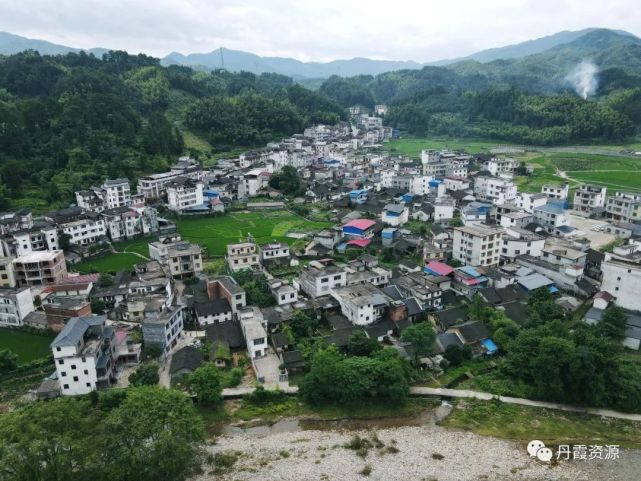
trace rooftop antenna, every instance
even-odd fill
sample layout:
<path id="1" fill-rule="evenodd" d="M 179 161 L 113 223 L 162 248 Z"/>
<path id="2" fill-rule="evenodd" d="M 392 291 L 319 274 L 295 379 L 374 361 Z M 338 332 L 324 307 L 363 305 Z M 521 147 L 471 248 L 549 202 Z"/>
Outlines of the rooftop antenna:
<path id="1" fill-rule="evenodd" d="M 221 46 L 220 49 L 220 53 L 221 63 L 221 67 L 223 70 L 225 69 L 224 64 L 223 48 Z"/>

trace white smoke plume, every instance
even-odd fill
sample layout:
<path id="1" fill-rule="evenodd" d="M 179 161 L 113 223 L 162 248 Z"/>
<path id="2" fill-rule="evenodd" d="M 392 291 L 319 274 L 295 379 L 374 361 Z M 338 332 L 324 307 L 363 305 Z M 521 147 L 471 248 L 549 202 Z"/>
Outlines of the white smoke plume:
<path id="1" fill-rule="evenodd" d="M 584 60 L 579 64 L 566 76 L 566 80 L 570 82 L 578 95 L 585 99 L 595 94 L 598 86 L 598 68 L 595 64 L 588 60 Z"/>

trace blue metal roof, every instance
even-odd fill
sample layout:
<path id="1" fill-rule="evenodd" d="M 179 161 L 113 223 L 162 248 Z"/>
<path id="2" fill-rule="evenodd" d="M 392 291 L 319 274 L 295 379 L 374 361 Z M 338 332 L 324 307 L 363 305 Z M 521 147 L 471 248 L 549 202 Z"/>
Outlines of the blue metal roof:
<path id="1" fill-rule="evenodd" d="M 494 353 L 498 351 L 498 348 L 492 339 L 488 338 L 482 340 L 481 343 L 484 347 L 490 354 Z"/>

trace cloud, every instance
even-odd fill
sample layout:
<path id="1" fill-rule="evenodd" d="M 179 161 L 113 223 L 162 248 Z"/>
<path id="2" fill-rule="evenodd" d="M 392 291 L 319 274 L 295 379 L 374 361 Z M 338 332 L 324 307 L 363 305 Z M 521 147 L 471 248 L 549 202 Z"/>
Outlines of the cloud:
<path id="1" fill-rule="evenodd" d="M 125 49 L 132 52 L 142 51 L 160 57 L 174 50 L 186 53 L 211 51 L 221 46 L 253 52 L 262 55 L 290 56 L 303 60 L 328 60 L 358 56 L 390 59 L 427 61 L 464 55 L 483 49 L 514 43 L 568 29 L 573 30 L 594 26 L 606 26 L 635 32 L 641 24 L 641 11 L 632 0 L 610 1 L 607 9 L 578 0 L 488 0 L 484 2 L 455 0 L 396 0 L 392 2 L 373 2 L 369 0 L 324 0 L 320 3 L 295 0 L 168 0 L 0 0 L 0 30 L 82 48 L 101 47 Z"/>

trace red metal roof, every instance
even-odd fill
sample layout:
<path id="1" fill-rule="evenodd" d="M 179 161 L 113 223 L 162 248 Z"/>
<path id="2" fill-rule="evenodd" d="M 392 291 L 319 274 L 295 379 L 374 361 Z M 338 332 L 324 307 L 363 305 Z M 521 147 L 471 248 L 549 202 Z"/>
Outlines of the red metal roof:
<path id="1" fill-rule="evenodd" d="M 364 247 L 368 246 L 371 242 L 371 240 L 369 239 L 354 239 L 356 240 L 351 240 L 347 242 L 347 245 L 352 245 L 360 247 Z"/>
<path id="2" fill-rule="evenodd" d="M 376 222 L 372 220 L 364 219 L 357 219 L 349 222 L 344 225 L 343 227 L 352 227 L 357 228 L 362 230 L 366 230 L 370 228 L 375 225 Z"/>

